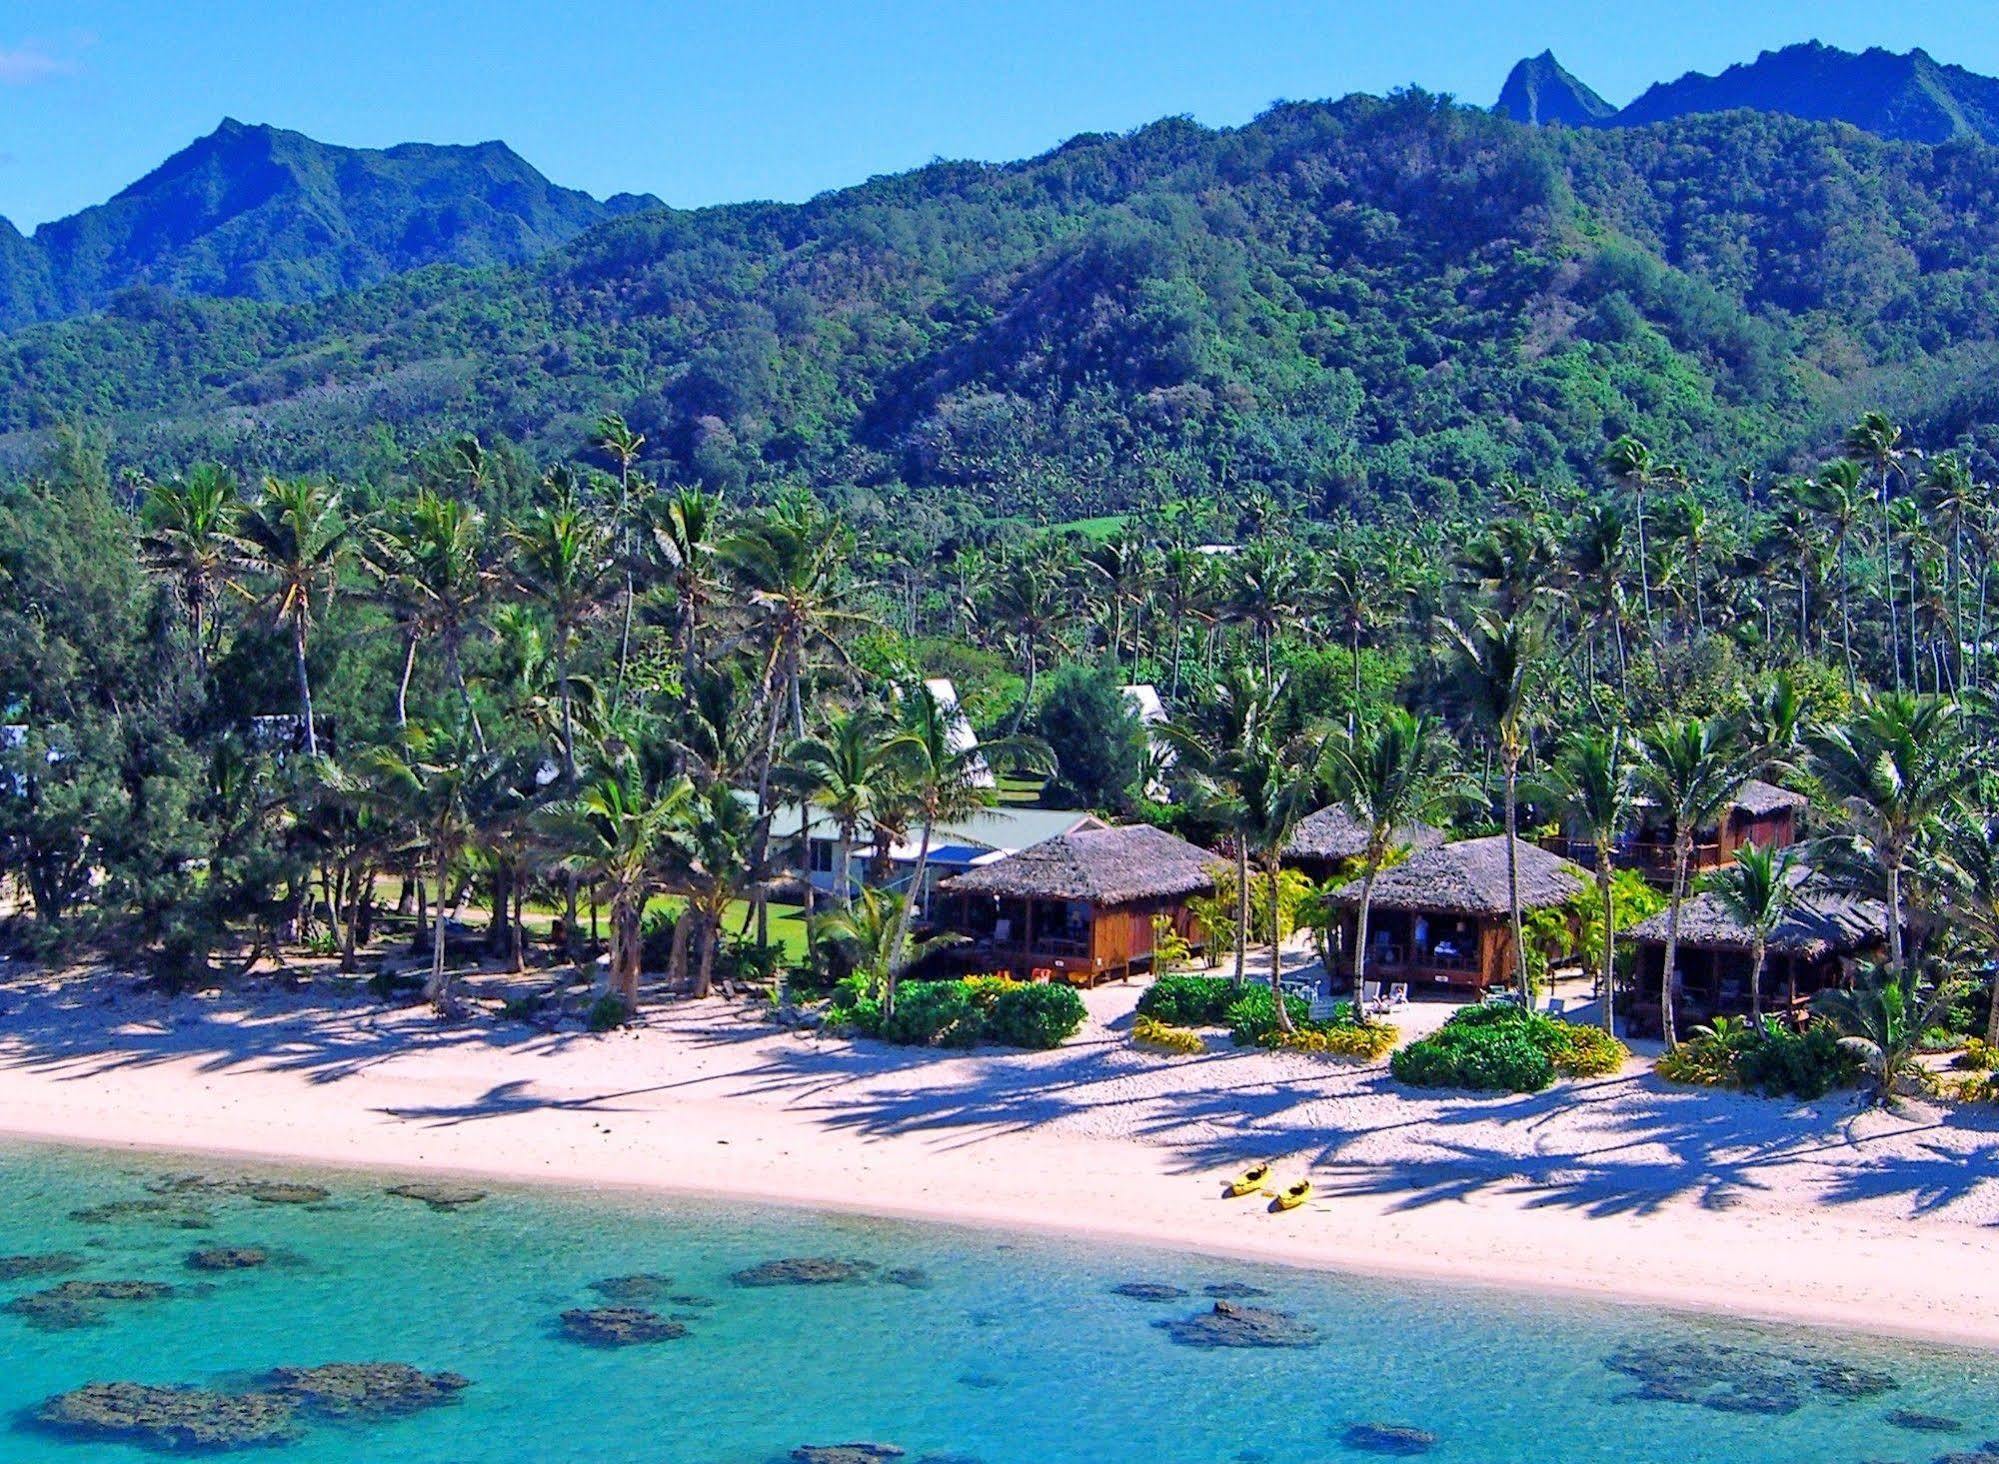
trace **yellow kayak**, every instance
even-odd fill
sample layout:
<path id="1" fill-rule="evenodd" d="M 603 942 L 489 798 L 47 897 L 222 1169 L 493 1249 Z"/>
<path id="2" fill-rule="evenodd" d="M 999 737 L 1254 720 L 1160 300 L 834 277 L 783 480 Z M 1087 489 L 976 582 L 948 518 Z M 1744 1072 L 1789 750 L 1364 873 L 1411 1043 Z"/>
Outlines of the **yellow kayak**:
<path id="1" fill-rule="evenodd" d="M 1253 1166 L 1229 1184 L 1229 1195 L 1236 1197 L 1246 1196 L 1260 1191 L 1271 1177 L 1272 1165 L 1266 1162 Z"/>
<path id="2" fill-rule="evenodd" d="M 1297 1182 L 1275 1195 L 1274 1200 L 1275 1208 L 1281 1210 L 1292 1210 L 1303 1204 L 1311 1195 L 1313 1186 L 1309 1178 Z"/>

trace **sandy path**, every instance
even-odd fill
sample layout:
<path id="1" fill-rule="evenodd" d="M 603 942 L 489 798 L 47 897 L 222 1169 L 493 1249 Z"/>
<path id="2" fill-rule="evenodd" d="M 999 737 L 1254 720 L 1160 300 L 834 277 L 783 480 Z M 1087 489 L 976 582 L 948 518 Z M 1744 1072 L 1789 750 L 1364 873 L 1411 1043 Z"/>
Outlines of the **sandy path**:
<path id="1" fill-rule="evenodd" d="M 19 980 L 0 986 L 0 1131 L 45 1139 L 494 1176 L 528 1181 L 720 1193 L 823 1207 L 1100 1234 L 1190 1250 L 1592 1295 L 1999 1345 L 1999 1115 L 1918 1109 L 1892 1116 L 1857 1110 L 1850 1096 L 1806 1106 L 1667 1089 L 1643 1070 L 1523 1098 L 1409 1095 L 1382 1074 L 1255 1051 L 1169 1063 L 1131 1052 L 1118 1029 L 1134 994 L 1116 989 L 1094 995 L 1092 1025 L 1058 1053 L 917 1053 L 780 1032 L 720 1003 L 665 1009 L 644 1029 L 601 1039 L 504 1026 L 439 1030 L 419 1013 L 274 994 L 178 1003 Z M 1316 1179 L 1318 1199 L 1290 1216 L 1218 1196 L 1221 1178 L 1264 1154 Z"/>

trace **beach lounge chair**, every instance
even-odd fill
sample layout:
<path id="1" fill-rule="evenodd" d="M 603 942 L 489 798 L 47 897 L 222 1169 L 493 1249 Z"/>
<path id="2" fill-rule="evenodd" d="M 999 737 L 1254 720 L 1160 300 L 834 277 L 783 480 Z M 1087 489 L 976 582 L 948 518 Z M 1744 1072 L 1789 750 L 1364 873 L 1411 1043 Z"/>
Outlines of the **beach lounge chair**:
<path id="1" fill-rule="evenodd" d="M 1408 983 L 1392 983 L 1389 988 L 1387 1003 L 1390 1008 L 1405 1006 L 1409 1003 L 1409 993 L 1410 989 Z"/>
<path id="2" fill-rule="evenodd" d="M 1365 1010 L 1370 1013 L 1385 1010 L 1386 1005 L 1382 998 L 1382 988 L 1380 982 L 1364 982 L 1361 991 L 1361 1002 Z"/>

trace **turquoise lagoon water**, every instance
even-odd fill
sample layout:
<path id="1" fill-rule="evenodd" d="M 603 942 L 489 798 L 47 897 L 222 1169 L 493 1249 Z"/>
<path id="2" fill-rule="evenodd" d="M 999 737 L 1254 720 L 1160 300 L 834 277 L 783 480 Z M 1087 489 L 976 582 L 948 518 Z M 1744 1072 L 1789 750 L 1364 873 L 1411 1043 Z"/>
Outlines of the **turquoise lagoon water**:
<path id="1" fill-rule="evenodd" d="M 72 1212 L 144 1197 L 175 1172 L 242 1177 L 242 1168 L 14 1146 L 0 1150 L 0 1254 L 76 1251 L 86 1278 L 168 1280 L 185 1290 L 168 1301 L 108 1306 L 102 1326 L 44 1332 L 0 1311 L 0 1459 L 18 1462 L 158 1459 L 134 1447 L 50 1437 L 30 1421 L 35 1403 L 86 1381 L 117 1380 L 236 1387 L 273 1365 L 393 1359 L 472 1378 L 454 1404 L 380 1425 L 312 1425 L 297 1442 L 246 1456 L 308 1461 L 643 1461 L 647 1464 L 767 1464 L 801 1445 L 879 1439 L 925 1457 L 989 1464 L 1229 1464 L 1229 1460 L 1313 1464 L 1378 1457 L 1344 1441 L 1349 1425 L 1376 1420 L 1434 1434 L 1429 1459 L 1500 1464 L 1559 1461 L 1928 1461 L 1999 1436 L 1999 1356 L 1408 1283 L 1352 1278 L 979 1231 L 740 1207 L 506 1189 L 449 1214 L 383 1193 L 387 1178 L 313 1175 L 332 1195 L 308 1207 L 205 1194 L 185 1216 L 210 1225 L 187 1230 L 151 1217 L 76 1219 Z M 592 1279 L 639 1272 L 671 1275 L 674 1290 L 716 1303 L 686 1310 L 690 1335 L 654 1345 L 604 1351 L 563 1339 L 556 1320 L 565 1308 L 593 1304 Z M 1210 1285 L 1251 1287 L 1320 1330 L 1318 1346 L 1281 1350 L 1204 1350 L 1176 1344 L 1155 1322 L 1207 1310 Z M 1775 1414 L 1711 1407 L 1740 1393 L 1682 1378 L 1680 1390 L 1709 1403 L 1636 1398 L 1640 1384 L 1604 1361 L 1636 1345 L 1709 1360 L 1787 1382 L 1793 1411 Z M 923 1271 L 928 1283 L 744 1288 L 731 1275 L 766 1259 L 828 1255 Z M 254 1244 L 278 1258 L 262 1269 L 197 1278 L 183 1263 L 193 1247 Z M 1895 1391 L 1844 1401 L 1804 1381 L 1829 1362 L 1896 1377 Z M 1183 1288 L 1187 1298 L 1152 1303 L 1112 1294 L 1134 1279 Z M 1892 1409 L 1956 1420 L 1956 1433 L 1915 1432 L 1889 1421 Z M 52 1284 L 44 1278 L 0 1284 L 8 1298 Z"/>

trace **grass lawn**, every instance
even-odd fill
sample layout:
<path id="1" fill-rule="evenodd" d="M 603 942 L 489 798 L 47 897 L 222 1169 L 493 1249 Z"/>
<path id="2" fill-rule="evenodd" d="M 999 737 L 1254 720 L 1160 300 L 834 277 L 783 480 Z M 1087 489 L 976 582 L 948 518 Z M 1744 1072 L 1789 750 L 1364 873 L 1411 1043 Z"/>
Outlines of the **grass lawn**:
<path id="1" fill-rule="evenodd" d="M 770 941 L 783 951 L 788 962 L 795 965 L 803 962 L 808 951 L 803 907 L 771 900 L 767 905 Z M 750 935 L 754 935 L 754 923 L 745 900 L 730 904 L 723 926 L 725 933 L 731 935 L 742 929 L 747 918 L 751 923 Z M 648 909 L 677 910 L 683 902 L 678 896 L 660 896 L 649 902 Z"/>
<path id="2" fill-rule="evenodd" d="M 1037 778 L 1014 776 L 1003 776 L 997 779 L 998 802 L 1002 805 L 1034 805 L 1040 800 L 1046 781 Z"/>
<path id="3" fill-rule="evenodd" d="M 1065 522 L 1051 526 L 1052 531 L 1075 533 L 1099 543 L 1109 540 L 1125 526 L 1129 519 L 1129 515 L 1111 515 Z"/>

